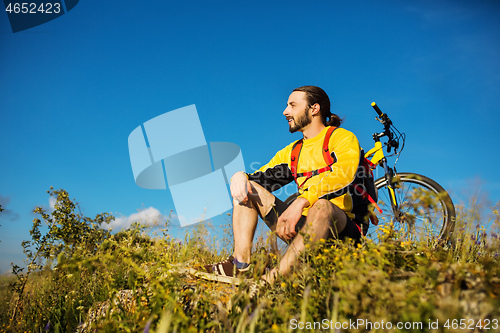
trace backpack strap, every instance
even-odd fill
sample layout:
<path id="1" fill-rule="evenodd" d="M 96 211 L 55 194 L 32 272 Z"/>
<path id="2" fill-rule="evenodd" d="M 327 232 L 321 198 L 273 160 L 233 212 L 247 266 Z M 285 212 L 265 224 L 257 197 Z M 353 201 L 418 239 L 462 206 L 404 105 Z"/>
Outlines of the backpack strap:
<path id="1" fill-rule="evenodd" d="M 382 213 L 383 212 L 376 202 L 372 196 L 368 194 L 364 188 L 357 184 L 354 184 L 354 188 L 357 192 L 358 193 L 365 198 L 367 198 L 375 207 L 379 212 L 380 213 Z"/>
<path id="2" fill-rule="evenodd" d="M 330 138 L 334 130 L 335 130 L 338 128 L 333 126 L 329 128 L 325 136 L 323 143 L 323 156 L 325 161 L 328 166 L 330 166 L 335 162 L 329 151 L 329 144 Z"/>
<path id="3" fill-rule="evenodd" d="M 323 145 L 322 149 L 323 157 L 327 166 L 316 170 L 303 173 L 297 173 L 297 169 L 299 156 L 302 148 L 303 143 L 303 139 L 298 140 L 294 145 L 292 149 L 291 158 L 291 171 L 298 188 L 302 187 L 307 180 L 312 177 L 319 174 L 327 171 L 331 171 L 331 167 L 335 162 L 329 150 L 329 144 L 330 138 L 333 132 L 337 127 L 331 126 L 327 131 L 324 138 Z M 297 177 L 306 177 L 306 179 L 299 185 L 297 181 Z"/>
<path id="4" fill-rule="evenodd" d="M 303 139 L 299 139 L 294 145 L 292 149 L 291 158 L 291 168 L 292 174 L 296 183 L 297 183 L 298 186 L 297 179 L 298 176 L 297 171 L 298 161 L 299 157 L 302 147 L 303 143 Z"/>

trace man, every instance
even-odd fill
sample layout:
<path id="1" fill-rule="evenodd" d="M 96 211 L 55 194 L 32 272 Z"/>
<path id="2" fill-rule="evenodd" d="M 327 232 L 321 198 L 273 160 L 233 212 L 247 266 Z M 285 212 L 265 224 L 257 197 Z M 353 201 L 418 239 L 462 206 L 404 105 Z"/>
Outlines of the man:
<path id="1" fill-rule="evenodd" d="M 347 237 L 360 240 L 362 233 L 366 234 L 368 225 L 366 221 L 367 205 L 353 187 L 360 162 L 361 152 L 358 141 L 354 134 L 340 127 L 341 121 L 338 116 L 330 112 L 330 101 L 327 95 L 321 88 L 314 86 L 305 86 L 293 90 L 288 99 L 287 106 L 283 113 L 289 124 L 290 133 L 300 131 L 303 135 L 302 146 L 297 148 L 298 141 L 292 143 L 277 153 L 268 164 L 251 174 L 236 172 L 231 179 L 231 194 L 233 198 L 233 226 L 235 246 L 233 255 L 224 262 L 205 266 L 207 271 L 220 277 L 224 281 L 229 282 L 234 275 L 241 275 L 250 269 L 252 243 L 259 216 L 282 239 L 290 244 L 278 267 L 264 278 L 269 282 L 273 282 L 277 274 L 287 275 L 305 246 L 303 233 L 309 235 L 312 241 L 333 238 L 343 239 Z M 295 180 L 298 186 L 300 195 L 291 204 L 287 205 L 270 193 Z M 330 152 L 332 164 L 327 169 L 323 150 Z M 328 142 L 324 143 L 329 127 L 334 127 Z M 301 151 L 293 153 L 295 147 Z M 316 171 L 311 174 L 306 174 L 311 171 Z"/>

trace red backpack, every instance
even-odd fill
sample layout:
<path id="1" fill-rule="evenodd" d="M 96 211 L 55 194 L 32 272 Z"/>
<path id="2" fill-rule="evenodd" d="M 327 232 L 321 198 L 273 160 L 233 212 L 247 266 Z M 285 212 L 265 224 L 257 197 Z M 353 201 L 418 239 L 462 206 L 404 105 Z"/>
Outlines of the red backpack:
<path id="1" fill-rule="evenodd" d="M 298 160 L 299 158 L 303 143 L 303 139 L 298 140 L 293 146 L 291 154 L 291 171 L 299 190 L 309 178 L 328 171 L 332 171 L 332 165 L 336 162 L 329 151 L 329 143 L 331 135 L 338 128 L 333 126 L 328 129 L 323 142 L 322 152 L 326 165 L 325 167 L 312 171 L 301 173 L 297 173 Z M 361 155 L 360 166 L 359 164 L 357 175 L 361 175 L 361 177 L 357 176 L 353 186 L 355 193 L 360 195 L 374 205 L 381 214 L 383 212 L 377 204 L 377 192 L 374 183 L 373 174 L 372 170 L 374 166 L 369 160 L 364 157 L 364 154 L 362 150 Z M 369 217 L 374 225 L 378 225 L 378 220 L 372 216 Z M 306 179 L 299 185 L 297 178 L 306 176 Z"/>

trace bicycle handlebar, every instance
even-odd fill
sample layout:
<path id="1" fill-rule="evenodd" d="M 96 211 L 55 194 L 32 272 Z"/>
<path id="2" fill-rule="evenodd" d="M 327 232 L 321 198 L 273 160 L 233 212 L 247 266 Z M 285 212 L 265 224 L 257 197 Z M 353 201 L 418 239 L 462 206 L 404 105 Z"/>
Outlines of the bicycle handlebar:
<path id="1" fill-rule="evenodd" d="M 375 110 L 379 116 L 380 117 L 382 117 L 383 113 L 382 112 L 378 106 L 375 102 L 372 102 L 371 105 Z"/>
<path id="2" fill-rule="evenodd" d="M 382 112 L 375 102 L 372 102 L 371 105 L 377 113 L 380 118 L 379 121 L 383 124 L 387 131 L 390 126 L 392 125 L 392 121 L 389 119 L 388 115 Z"/>
<path id="3" fill-rule="evenodd" d="M 389 118 L 388 115 L 382 112 L 375 102 L 372 102 L 371 105 L 378 114 L 379 118 L 375 118 L 384 126 L 384 131 L 380 133 L 374 133 L 373 138 L 375 142 L 379 142 L 382 137 L 387 136 L 388 140 L 386 144 L 387 152 L 390 153 L 393 147 L 396 155 L 399 146 L 399 139 L 402 138 L 403 140 L 403 145 L 398 153 L 400 154 L 404 146 L 404 142 L 405 138 L 404 134 L 400 133 L 392 124 L 392 122 Z"/>

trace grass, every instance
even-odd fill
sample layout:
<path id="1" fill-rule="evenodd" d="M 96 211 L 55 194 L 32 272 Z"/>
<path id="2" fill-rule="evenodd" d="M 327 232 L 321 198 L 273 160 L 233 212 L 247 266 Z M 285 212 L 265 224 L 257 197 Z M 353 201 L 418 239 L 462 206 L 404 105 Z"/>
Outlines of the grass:
<path id="1" fill-rule="evenodd" d="M 1 276 L 0 332 L 74 332 L 78 331 L 125 332 L 290 332 L 303 327 L 305 331 L 359 332 L 372 331 L 433 332 L 500 331 L 500 306 L 500 268 L 498 257 L 500 250 L 498 205 L 492 208 L 492 216 L 480 216 L 476 204 L 459 208 L 455 241 L 452 245 L 432 249 L 424 244 L 397 241 L 392 237 L 377 245 L 367 240 L 357 245 L 341 242 L 308 244 L 299 264 L 290 276 L 279 278 L 275 285 L 262 287 L 253 296 L 251 284 L 236 286 L 199 280 L 178 272 L 176 265 L 187 262 L 195 266 L 224 259 L 229 252 L 217 252 L 202 227 L 181 242 L 170 237 L 152 238 L 144 228 L 137 225 L 126 231 L 108 236 L 94 247 L 77 244 L 69 250 L 61 251 L 51 265 L 47 263 L 29 275 L 20 302 L 18 293 L 7 285 L 16 281 L 16 275 Z M 278 265 L 278 257 L 269 253 L 262 240 L 254 251 L 253 261 L 261 267 Z M 18 303 L 17 314 L 12 321 L 13 310 Z M 475 328 L 471 330 L 462 330 L 463 325 Z M 490 329 L 479 329 L 478 324 Z M 395 327 L 402 322 L 401 330 Z"/>

